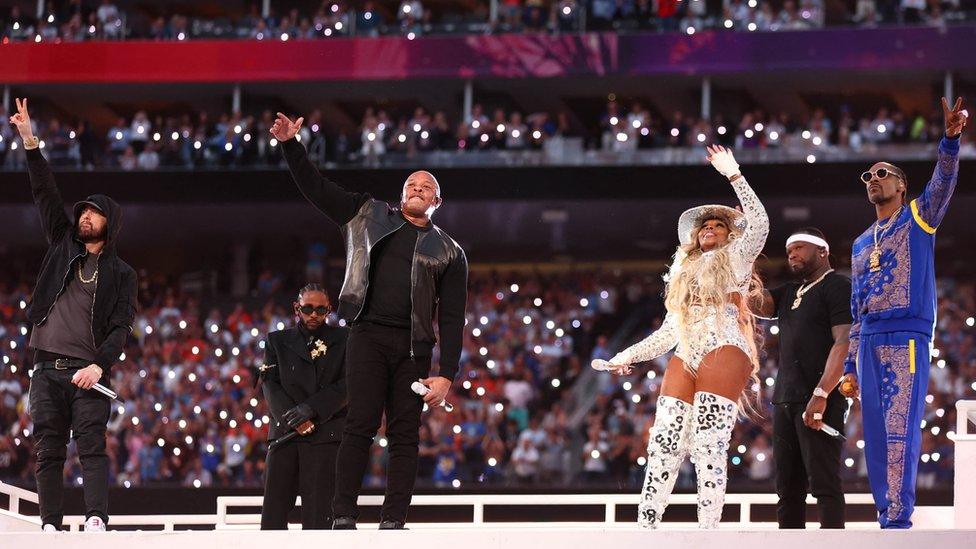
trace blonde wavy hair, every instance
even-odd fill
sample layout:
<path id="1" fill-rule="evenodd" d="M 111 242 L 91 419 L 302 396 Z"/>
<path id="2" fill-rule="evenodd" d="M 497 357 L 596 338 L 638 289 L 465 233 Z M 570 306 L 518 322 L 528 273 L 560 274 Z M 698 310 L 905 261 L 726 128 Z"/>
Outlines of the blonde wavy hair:
<path id="1" fill-rule="evenodd" d="M 690 244 L 678 246 L 666 278 L 665 303 L 667 310 L 676 315 L 679 341 L 686 343 L 697 334 L 690 333 L 691 325 L 709 311 L 720 310 L 731 303 L 738 308 L 737 327 L 743 334 L 750 348 L 749 357 L 752 367 L 750 379 L 739 398 L 740 411 L 756 412 L 760 393 L 753 388 L 759 385 L 759 350 L 762 344 L 761 331 L 756 329 L 755 317 L 748 308 L 751 301 L 761 302 L 764 286 L 753 265 L 747 295 L 740 295 L 736 303 L 730 299 L 728 288 L 740 286 L 742 281 L 736 279 L 728 251 L 729 245 L 742 236 L 742 230 L 737 228 L 732 217 L 726 212 L 717 210 L 708 212 L 697 220 L 690 232 Z M 727 243 L 713 250 L 710 260 L 704 260 L 698 234 L 702 226 L 709 220 L 718 220 L 724 223 L 729 231 Z M 697 372 L 690 364 L 685 367 L 694 378 Z M 719 321 L 724 322 L 726 317 L 718 314 Z"/>

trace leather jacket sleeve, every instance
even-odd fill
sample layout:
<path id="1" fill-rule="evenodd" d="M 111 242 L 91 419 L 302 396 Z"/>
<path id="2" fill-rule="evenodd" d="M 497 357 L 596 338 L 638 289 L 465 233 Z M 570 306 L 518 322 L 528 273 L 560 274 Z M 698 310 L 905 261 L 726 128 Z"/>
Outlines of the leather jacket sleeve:
<path id="1" fill-rule="evenodd" d="M 440 283 L 438 314 L 440 341 L 440 366 L 439 375 L 453 381 L 458 372 L 462 345 L 467 293 L 467 285 L 468 265 L 464 251 L 460 251 L 445 272 Z"/>

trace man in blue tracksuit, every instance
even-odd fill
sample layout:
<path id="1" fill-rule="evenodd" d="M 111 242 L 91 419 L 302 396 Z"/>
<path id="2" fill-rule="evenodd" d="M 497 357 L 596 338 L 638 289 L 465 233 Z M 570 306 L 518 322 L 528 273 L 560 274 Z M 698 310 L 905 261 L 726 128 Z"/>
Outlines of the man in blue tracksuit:
<path id="1" fill-rule="evenodd" d="M 960 97 L 952 109 L 943 98 L 946 132 L 940 143 L 938 161 L 931 179 L 919 197 L 909 202 L 907 198 L 908 183 L 903 171 L 887 162 L 878 162 L 860 176 L 866 185 L 869 200 L 876 208 L 878 221 L 855 240 L 852 251 L 852 324 L 850 338 L 850 349 L 841 388 L 846 397 L 856 396 L 860 384 L 865 447 L 868 475 L 882 528 L 910 528 L 915 499 L 915 481 L 921 443 L 920 423 L 923 415 L 929 375 L 930 349 L 935 325 L 936 303 L 936 284 L 934 268 L 934 246 L 936 230 L 945 214 L 957 180 L 960 136 L 967 119 Z"/>

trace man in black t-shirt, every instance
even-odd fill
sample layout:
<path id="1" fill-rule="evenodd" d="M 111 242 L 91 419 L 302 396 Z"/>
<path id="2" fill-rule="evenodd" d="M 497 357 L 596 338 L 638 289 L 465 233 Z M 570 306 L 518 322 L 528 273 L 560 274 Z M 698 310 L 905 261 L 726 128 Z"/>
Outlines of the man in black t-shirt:
<path id="1" fill-rule="evenodd" d="M 773 398 L 774 408 L 774 433 L 773 446 L 776 465 L 776 485 L 779 498 L 777 513 L 780 528 L 805 528 L 806 495 L 808 491 L 817 498 L 822 528 L 843 528 L 845 504 L 840 475 L 842 440 L 831 436 L 821 429 L 825 424 L 839 432 L 843 431 L 845 400 L 835 389 L 843 373 L 843 362 L 848 350 L 848 334 L 852 319 L 850 308 L 851 283 L 848 277 L 833 272 L 829 260 L 829 246 L 820 230 L 809 228 L 796 231 L 786 242 L 790 270 L 801 279 L 800 283 L 788 283 L 767 291 L 761 310 L 762 316 L 778 318 L 780 359 Z"/>

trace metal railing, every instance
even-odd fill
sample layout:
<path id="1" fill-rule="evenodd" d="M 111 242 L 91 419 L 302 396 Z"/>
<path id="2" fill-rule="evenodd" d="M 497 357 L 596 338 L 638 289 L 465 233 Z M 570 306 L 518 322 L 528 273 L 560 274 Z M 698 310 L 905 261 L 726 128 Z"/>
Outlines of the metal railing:
<path id="1" fill-rule="evenodd" d="M 0 494 L 4 494 L 8 496 L 8 512 L 20 514 L 20 501 L 24 500 L 31 503 L 38 504 L 38 495 L 34 492 L 29 491 L 0 481 Z"/>
<path id="2" fill-rule="evenodd" d="M 414 525 L 424 528 L 455 528 L 551 526 L 559 522 L 517 522 L 486 520 L 486 510 L 490 508 L 528 506 L 603 506 L 603 521 L 566 521 L 561 524 L 589 525 L 602 527 L 632 527 L 635 521 L 629 517 L 623 520 L 617 520 L 617 506 L 622 505 L 638 505 L 640 494 L 547 494 L 525 495 L 517 494 L 487 495 L 450 494 L 414 496 L 411 506 L 467 507 L 471 509 L 471 520 L 467 522 L 445 523 L 418 523 Z M 110 526 L 152 530 L 174 531 L 180 526 L 201 526 L 220 530 L 235 529 L 258 529 L 261 515 L 253 513 L 234 513 L 231 509 L 243 507 L 261 507 L 264 496 L 217 496 L 217 514 L 157 515 L 113 515 L 110 520 Z M 775 493 L 760 494 L 727 494 L 726 504 L 739 506 L 739 520 L 723 522 L 725 526 L 757 528 L 776 526 L 771 522 L 755 522 L 751 516 L 755 505 L 775 505 L 779 499 Z M 9 497 L 9 511 L 23 520 L 39 525 L 37 517 L 23 515 L 19 512 L 21 500 L 37 504 L 37 497 L 35 493 L 0 482 L 0 493 Z M 915 516 L 938 517 L 935 523 L 948 524 L 944 516 L 951 513 L 951 508 L 939 507 L 918 507 Z M 872 495 L 864 492 L 845 495 L 847 503 L 851 505 L 873 505 Z M 673 494 L 668 502 L 672 505 L 697 505 L 697 494 Z M 85 520 L 85 516 L 65 516 L 64 525 L 71 531 L 79 531 Z M 360 506 L 381 506 L 384 496 L 360 496 L 359 501 Z M 878 526 L 873 523 L 849 523 L 848 526 Z M 815 504 L 816 500 L 808 495 L 806 504 Z M 301 506 L 301 497 L 296 500 Z"/>
<path id="3" fill-rule="evenodd" d="M 542 506 L 604 506 L 603 522 L 595 521 L 585 523 L 603 526 L 632 525 L 636 520 L 616 520 L 617 505 L 638 505 L 640 494 L 546 494 L 526 495 L 516 494 L 494 495 L 459 495 L 428 495 L 414 496 L 411 502 L 412 507 L 435 506 L 471 507 L 472 511 L 471 522 L 452 523 L 452 527 L 501 526 L 513 523 L 505 521 L 485 521 L 485 507 Z M 259 507 L 263 500 L 262 496 L 218 496 L 217 501 L 217 529 L 249 527 L 260 523 L 260 514 L 239 514 L 228 512 L 235 507 Z M 737 525 L 744 526 L 759 524 L 752 521 L 752 506 L 757 505 L 775 505 L 779 499 L 775 493 L 763 494 L 726 494 L 726 505 L 738 505 L 740 509 Z M 697 494 L 673 494 L 669 499 L 669 505 L 697 505 Z M 873 504 L 872 494 L 867 493 L 845 494 L 846 503 L 857 505 Z M 359 496 L 359 506 L 380 506 L 383 502 L 383 496 Z M 807 504 L 815 504 L 817 500 L 808 495 Z"/>
<path id="4" fill-rule="evenodd" d="M 969 424 L 971 423 L 976 427 L 976 400 L 960 400 L 956 402 L 956 420 L 957 424 L 955 432 L 956 436 L 965 436 L 969 435 L 976 436 L 976 432 L 969 433 Z"/>

